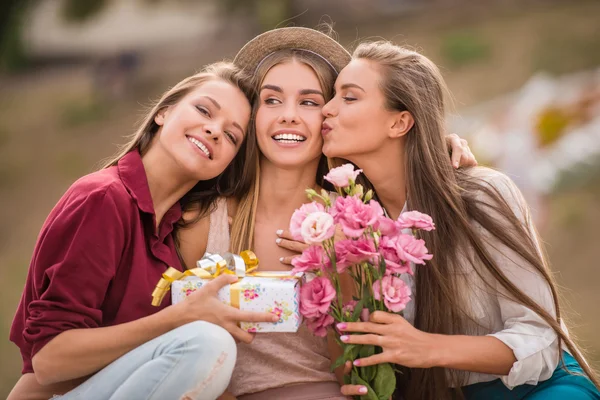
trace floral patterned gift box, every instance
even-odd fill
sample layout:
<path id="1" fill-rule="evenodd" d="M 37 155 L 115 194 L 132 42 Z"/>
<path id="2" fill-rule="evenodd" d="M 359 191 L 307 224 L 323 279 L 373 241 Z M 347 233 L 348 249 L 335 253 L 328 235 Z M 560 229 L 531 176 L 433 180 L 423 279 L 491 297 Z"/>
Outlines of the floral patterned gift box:
<path id="1" fill-rule="evenodd" d="M 241 328 L 249 332 L 297 332 L 302 320 L 299 310 L 299 299 L 302 274 L 291 277 L 288 272 L 268 272 L 256 274 L 269 276 L 245 276 L 237 282 L 221 289 L 218 293 L 218 298 L 224 302 L 242 310 L 265 312 L 273 313 L 280 317 L 279 321 L 275 323 L 257 323 L 241 322 Z M 209 281 L 208 279 L 202 279 L 195 276 L 189 276 L 181 280 L 174 281 L 171 286 L 173 304 L 183 301 L 189 295 Z"/>

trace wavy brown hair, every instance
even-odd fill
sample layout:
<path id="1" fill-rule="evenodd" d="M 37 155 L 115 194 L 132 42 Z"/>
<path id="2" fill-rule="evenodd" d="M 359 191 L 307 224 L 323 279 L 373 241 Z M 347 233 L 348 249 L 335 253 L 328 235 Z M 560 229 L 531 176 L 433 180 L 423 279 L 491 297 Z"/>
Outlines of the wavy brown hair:
<path id="1" fill-rule="evenodd" d="M 130 136 L 130 140 L 122 146 L 114 156 L 104 162 L 103 168 L 116 165 L 121 158 L 131 151 L 137 149 L 142 156 L 148 151 L 159 127 L 155 122 L 155 118 L 159 111 L 167 107 L 175 105 L 190 92 L 211 80 L 222 80 L 240 89 L 251 103 L 254 96 L 250 77 L 232 63 L 228 62 L 219 62 L 206 66 L 199 72 L 184 79 L 166 91 L 150 109 L 142 120 L 134 133 Z M 255 172 L 254 168 L 246 168 L 247 163 L 252 166 L 257 156 L 256 141 L 253 135 L 253 130 L 247 129 L 246 137 L 234 159 L 220 175 L 212 179 L 198 182 L 180 201 L 183 211 L 196 211 L 194 219 L 178 221 L 178 227 L 189 225 L 211 211 L 216 199 L 221 196 L 241 198 L 241 194 L 246 193 L 254 180 Z"/>
<path id="2" fill-rule="evenodd" d="M 409 111 L 414 119 L 414 127 L 406 134 L 405 160 L 407 180 L 407 208 L 429 214 L 436 223 L 436 231 L 419 233 L 435 257 L 416 272 L 415 327 L 426 332 L 445 334 L 465 334 L 469 325 L 477 322 L 470 318 L 459 271 L 467 261 L 486 284 L 486 289 L 523 305 L 537 313 L 557 333 L 559 349 L 564 343 L 596 386 L 599 382 L 596 373 L 591 369 L 574 342 L 561 327 L 561 313 L 557 288 L 542 251 L 530 229 L 528 211 L 524 210 L 525 223 L 518 218 L 500 192 L 468 170 L 454 170 L 450 164 L 444 138 L 446 85 L 437 67 L 429 59 L 414 51 L 386 42 L 361 43 L 354 52 L 353 58 L 370 60 L 378 66 L 381 76 L 380 86 L 386 99 L 386 107 L 390 110 Z M 465 373 L 439 368 L 407 369 L 399 381 L 398 394 L 409 400 L 416 399 L 435 400 L 461 398 L 462 394 L 458 387 L 464 385 Z M 551 290 L 556 314 L 551 314 L 520 289 L 508 278 L 490 253 L 490 245 L 477 225 L 483 228 L 494 239 L 523 260 L 545 280 Z M 473 249 L 473 255 L 467 258 L 468 249 Z"/>

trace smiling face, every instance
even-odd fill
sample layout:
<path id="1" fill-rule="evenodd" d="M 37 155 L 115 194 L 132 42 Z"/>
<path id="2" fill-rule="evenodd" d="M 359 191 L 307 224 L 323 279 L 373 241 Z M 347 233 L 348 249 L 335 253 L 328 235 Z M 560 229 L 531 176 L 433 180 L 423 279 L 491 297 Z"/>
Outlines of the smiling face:
<path id="1" fill-rule="evenodd" d="M 277 64 L 268 70 L 260 86 L 258 104 L 256 114 L 256 132 L 259 147 L 265 159 L 280 167 L 299 167 L 320 159 L 322 146 L 321 128 L 323 120 L 321 109 L 325 102 L 325 96 L 319 80 L 314 70 L 306 64 L 293 58 L 287 61 Z"/>
<path id="2" fill-rule="evenodd" d="M 196 180 L 206 180 L 211 179 L 223 172 L 235 156 L 245 137 L 250 115 L 250 105 L 246 97 L 238 87 L 219 79 L 212 79 L 195 88 L 176 104 L 165 108 L 156 115 L 154 120 L 159 127 L 155 140 L 155 145 L 159 145 L 179 167 Z"/>
<path id="3" fill-rule="evenodd" d="M 397 124 L 398 112 L 394 110 L 388 110 L 385 97 L 380 84 L 382 77 L 376 65 L 370 61 L 363 59 L 354 59 L 342 70 L 335 84 L 336 96 L 323 107 L 323 113 L 326 119 L 323 124 L 323 131 L 324 141 L 323 152 L 326 156 L 343 158 L 355 162 L 359 156 L 367 156 L 385 147 L 390 145 L 390 140 L 394 135 Z"/>

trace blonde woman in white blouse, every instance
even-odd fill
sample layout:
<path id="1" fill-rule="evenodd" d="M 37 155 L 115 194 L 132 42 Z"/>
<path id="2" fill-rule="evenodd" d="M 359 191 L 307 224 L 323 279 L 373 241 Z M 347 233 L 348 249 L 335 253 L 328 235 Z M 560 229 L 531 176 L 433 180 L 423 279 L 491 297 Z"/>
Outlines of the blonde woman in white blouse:
<path id="1" fill-rule="evenodd" d="M 399 381 L 398 393 L 405 399 L 450 399 L 462 396 L 472 399 L 600 399 L 597 379 L 570 338 L 561 319 L 555 284 L 546 264 L 524 200 L 510 179 L 498 172 L 478 167 L 454 171 L 448 159 L 443 137 L 445 84 L 435 65 L 421 54 L 385 42 L 359 44 L 350 63 L 340 72 L 335 85 L 335 97 L 324 106 L 324 155 L 349 160 L 363 170 L 390 216 L 397 219 L 404 207 L 432 215 L 437 230 L 421 234 L 434 258 L 425 265 L 417 268 L 413 283 L 414 304 L 402 316 L 381 312 L 373 313 L 370 322 L 339 324 L 338 329 L 347 333 L 341 339 L 347 343 L 375 344 L 383 349 L 382 353 L 353 362 L 359 367 L 390 361 L 407 368 Z M 364 386 L 343 386 L 344 394 L 365 394 Z M 581 375 L 573 375 L 558 367 L 560 362 Z"/>

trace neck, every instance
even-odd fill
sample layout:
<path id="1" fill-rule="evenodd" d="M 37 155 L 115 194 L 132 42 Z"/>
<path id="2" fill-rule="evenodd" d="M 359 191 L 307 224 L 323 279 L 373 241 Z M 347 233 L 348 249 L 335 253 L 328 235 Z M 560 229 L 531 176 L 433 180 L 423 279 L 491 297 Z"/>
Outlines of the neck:
<path id="1" fill-rule="evenodd" d="M 155 143 L 142 158 L 143 163 L 147 177 L 150 193 L 152 200 L 155 213 L 156 229 L 160 223 L 166 212 L 190 190 L 196 185 L 198 181 L 182 174 L 181 170 L 173 160 L 158 150 Z"/>
<path id="2" fill-rule="evenodd" d="M 259 189 L 260 193 L 257 206 L 257 214 L 266 219 L 276 215 L 285 215 L 287 218 L 297 208 L 308 200 L 305 190 L 309 188 L 317 189 L 316 176 L 319 162 L 318 158 L 308 164 L 301 167 L 293 168 L 281 168 L 271 163 L 263 157 L 261 157 L 260 164 L 260 185 Z"/>
<path id="3" fill-rule="evenodd" d="M 363 156 L 355 162 L 372 184 L 379 200 L 382 205 L 386 210 L 390 218 L 397 219 L 403 209 L 406 202 L 406 181 L 404 157 L 404 146 L 402 140 L 402 144 L 385 146 L 379 151 Z"/>

